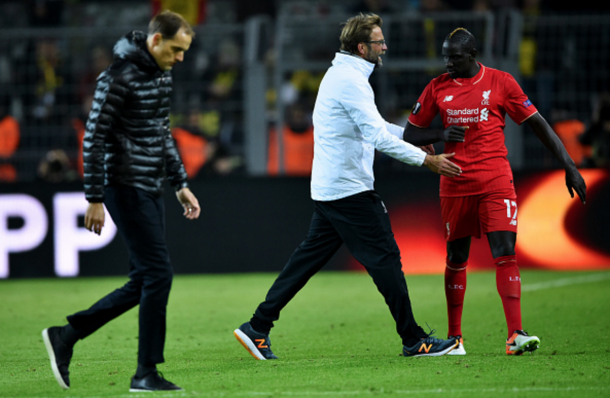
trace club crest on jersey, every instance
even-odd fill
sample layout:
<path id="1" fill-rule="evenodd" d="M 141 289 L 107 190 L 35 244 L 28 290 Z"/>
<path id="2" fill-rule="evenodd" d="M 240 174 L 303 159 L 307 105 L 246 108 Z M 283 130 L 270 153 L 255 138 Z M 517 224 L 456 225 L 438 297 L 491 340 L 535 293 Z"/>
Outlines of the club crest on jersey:
<path id="1" fill-rule="evenodd" d="M 413 107 L 412 110 L 412 114 L 415 115 L 421 110 L 421 105 L 418 101 Z"/>
<path id="2" fill-rule="evenodd" d="M 446 95 L 443 101 L 444 102 L 448 102 L 452 101 L 454 97 L 452 95 L 448 95 L 447 97 Z"/>
<path id="3" fill-rule="evenodd" d="M 489 99 L 491 91 L 492 90 L 487 90 L 489 91 L 483 91 L 482 95 L 483 97 L 483 99 L 481 103 L 483 105 L 489 105 Z"/>
<path id="4" fill-rule="evenodd" d="M 525 108 L 527 108 L 532 105 L 531 101 L 529 99 L 527 100 L 522 103 Z"/>

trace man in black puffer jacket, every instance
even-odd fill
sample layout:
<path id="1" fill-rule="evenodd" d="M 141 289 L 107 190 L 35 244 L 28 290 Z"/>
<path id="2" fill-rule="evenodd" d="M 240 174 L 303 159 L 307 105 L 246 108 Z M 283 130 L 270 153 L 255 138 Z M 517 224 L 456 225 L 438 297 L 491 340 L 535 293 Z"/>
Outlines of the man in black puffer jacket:
<path id="1" fill-rule="evenodd" d="M 62 327 L 51 327 L 43 331 L 43 339 L 50 357 L 53 374 L 62 388 L 69 388 L 69 366 L 74 344 L 94 332 L 106 323 L 139 304 L 139 333 L 138 366 L 129 391 L 181 390 L 178 386 L 166 380 L 157 372 L 156 364 L 164 362 L 163 354 L 166 329 L 166 308 L 172 280 L 172 269 L 165 241 L 164 203 L 161 196 L 165 177 L 176 190 L 177 198 L 184 208 L 184 216 L 191 221 L 199 217 L 200 207 L 196 198 L 187 187 L 187 176 L 169 128 L 170 97 L 172 90 L 172 77 L 170 71 L 175 63 L 183 60 L 194 36 L 192 28 L 180 15 L 166 11 L 154 17 L 150 22 L 148 35 L 135 30 L 119 40 L 114 47 L 114 63 L 99 76 L 93 103 L 86 126 L 83 151 L 85 196 L 90 203 L 85 215 L 85 227 L 99 235 L 104 225 L 104 203 L 126 243 L 130 258 L 129 281 L 122 287 L 104 297 L 87 310 L 81 311 L 67 317 L 69 323 Z"/>

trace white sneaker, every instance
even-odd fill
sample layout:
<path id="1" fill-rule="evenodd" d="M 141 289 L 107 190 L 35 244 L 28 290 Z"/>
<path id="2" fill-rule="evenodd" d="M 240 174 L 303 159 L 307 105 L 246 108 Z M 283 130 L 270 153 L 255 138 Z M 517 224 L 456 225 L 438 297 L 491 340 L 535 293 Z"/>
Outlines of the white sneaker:
<path id="1" fill-rule="evenodd" d="M 446 354 L 449 355 L 462 355 L 460 356 L 466 355 L 466 352 L 464 348 L 462 336 L 449 336 L 448 339 L 455 339 L 459 340 L 459 346 L 454 349 L 448 353 Z"/>
<path id="2" fill-rule="evenodd" d="M 537 336 L 529 336 L 525 331 L 521 330 L 516 330 L 513 334 L 506 342 L 506 351 L 507 355 L 521 355 L 527 351 L 532 352 L 539 348 L 540 340 Z"/>

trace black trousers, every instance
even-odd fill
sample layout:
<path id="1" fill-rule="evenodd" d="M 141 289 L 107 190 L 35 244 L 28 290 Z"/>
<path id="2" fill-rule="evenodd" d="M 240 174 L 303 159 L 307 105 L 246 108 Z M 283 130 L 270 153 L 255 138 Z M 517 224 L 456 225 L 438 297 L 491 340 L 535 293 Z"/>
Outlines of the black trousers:
<path id="1" fill-rule="evenodd" d="M 285 267 L 271 287 L 264 302 L 259 305 L 250 321 L 252 326 L 256 331 L 267 334 L 273 326 L 273 322 L 279 319 L 280 312 L 313 275 L 321 269 L 344 243 L 353 256 L 364 266 L 384 298 L 396 323 L 396 329 L 405 345 L 413 345 L 414 341 L 427 335 L 414 320 L 406 282 L 402 269 L 399 249 L 394 238 L 386 208 L 378 194 L 373 191 L 367 191 L 340 200 L 324 202 L 315 201 L 315 207 L 308 234 L 289 259 Z"/>
<path id="2" fill-rule="evenodd" d="M 163 199 L 140 189 L 118 185 L 105 187 L 105 204 L 127 246 L 130 266 L 129 280 L 125 285 L 105 296 L 88 309 L 66 317 L 81 338 L 86 337 L 108 322 L 139 304 L 139 337 L 138 364 L 151 365 L 164 362 L 164 349 L 166 329 L 166 310 L 173 274 L 165 239 L 165 219 Z"/>

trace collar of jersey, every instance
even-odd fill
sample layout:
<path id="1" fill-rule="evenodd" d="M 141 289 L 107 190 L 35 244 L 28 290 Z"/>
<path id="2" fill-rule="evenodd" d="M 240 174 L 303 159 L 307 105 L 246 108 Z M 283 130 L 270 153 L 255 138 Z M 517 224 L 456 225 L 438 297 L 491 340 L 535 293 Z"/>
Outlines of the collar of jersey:
<path id="1" fill-rule="evenodd" d="M 453 79 L 454 82 L 461 86 L 474 85 L 481 81 L 484 76 L 485 72 L 485 66 L 480 63 L 477 64 L 481 67 L 479 71 L 476 75 L 471 78 L 461 78 Z"/>
<path id="2" fill-rule="evenodd" d="M 332 62 L 333 66 L 337 66 L 344 65 L 352 67 L 360 72 L 368 79 L 372 73 L 375 67 L 373 63 L 369 62 L 358 56 L 345 51 L 337 52 L 335 58 Z"/>

